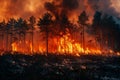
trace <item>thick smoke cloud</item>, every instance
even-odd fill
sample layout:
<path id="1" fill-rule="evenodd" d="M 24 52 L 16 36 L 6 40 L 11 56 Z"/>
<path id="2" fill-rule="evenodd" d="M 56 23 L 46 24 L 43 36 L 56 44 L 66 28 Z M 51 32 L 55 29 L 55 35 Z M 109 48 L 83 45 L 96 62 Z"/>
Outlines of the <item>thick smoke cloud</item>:
<path id="1" fill-rule="evenodd" d="M 117 7 L 112 5 L 116 5 L 116 1 L 120 4 L 120 0 L 119 3 L 117 0 L 88 0 L 88 4 L 95 12 L 96 10 L 101 12 L 107 14 L 115 16 L 119 16 L 119 14 L 116 10 Z"/>
<path id="2" fill-rule="evenodd" d="M 105 13 L 116 16 L 118 17 L 120 12 L 119 10 L 120 8 L 119 3 L 120 5 L 120 0 L 0 0 L 0 20 L 5 19 L 7 19 L 11 17 L 16 17 L 14 18 L 22 17 L 26 19 L 30 16 L 34 15 L 35 17 L 39 17 L 45 13 L 46 11 L 47 10 L 48 10 L 56 15 L 61 15 L 59 14 L 64 13 L 68 15 L 70 19 L 71 18 L 76 19 L 76 18 L 83 10 L 87 10 L 86 11 L 91 18 L 93 16 L 95 11 L 98 10 L 104 13 Z"/>
<path id="3" fill-rule="evenodd" d="M 3 19 L 8 19 L 12 17 L 16 18 L 21 17 L 26 19 L 27 18 L 30 16 L 35 15 L 33 16 L 39 17 L 37 16 L 43 14 L 43 13 L 45 10 L 43 5 L 45 1 L 46 0 L 42 1 L 44 0 L 0 0 L 0 8 L 1 6 L 0 11 L 0 20 Z"/>
<path id="4" fill-rule="evenodd" d="M 63 7 L 69 9 L 70 10 L 77 9 L 79 6 L 79 1 L 77 0 L 63 0 L 62 5 L 63 3 Z"/>
<path id="5" fill-rule="evenodd" d="M 64 14 L 69 15 L 73 10 L 73 12 L 78 9 L 79 9 L 79 0 L 63 0 L 55 1 L 53 0 L 53 2 L 46 2 L 45 5 L 45 9 L 46 9 L 51 12 L 56 16 L 61 16 L 59 15 Z"/>

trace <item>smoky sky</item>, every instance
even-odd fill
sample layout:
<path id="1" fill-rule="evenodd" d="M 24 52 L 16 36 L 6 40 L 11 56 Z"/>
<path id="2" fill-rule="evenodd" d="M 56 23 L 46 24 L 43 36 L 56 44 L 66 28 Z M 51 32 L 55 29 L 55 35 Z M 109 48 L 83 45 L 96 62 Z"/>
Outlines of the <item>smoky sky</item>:
<path id="1" fill-rule="evenodd" d="M 63 13 L 65 12 L 67 15 L 67 12 L 72 10 L 73 11 L 78 9 L 79 7 L 79 0 L 59 0 L 59 1 L 55 2 L 57 1 L 50 2 L 46 2 L 44 5 L 47 10 L 52 12 L 55 13 L 55 11 L 59 12 L 60 10 L 62 14 Z M 56 3 L 58 2 L 59 4 Z"/>
<path id="2" fill-rule="evenodd" d="M 42 15 L 46 12 L 47 12 L 47 10 L 57 15 L 63 13 L 67 14 L 69 17 L 74 15 L 78 16 L 83 10 L 86 10 L 87 12 L 87 14 L 92 14 L 96 11 L 98 10 L 99 11 L 103 13 L 109 14 L 115 16 L 119 17 L 120 15 L 119 7 L 120 1 L 120 0 L 0 0 L 0 20 L 5 18 L 6 19 L 10 18 L 11 17 L 22 17 L 26 19 L 27 18 L 33 15 L 36 17 L 40 17 Z M 89 15 L 92 16 L 94 15 Z"/>
<path id="3" fill-rule="evenodd" d="M 62 5 L 63 3 L 63 7 L 68 9 L 71 10 L 77 9 L 79 6 L 79 1 L 77 0 L 63 0 Z"/>
<path id="4" fill-rule="evenodd" d="M 112 1 L 114 1 L 114 2 L 118 0 L 88 0 L 88 3 L 91 7 L 92 9 L 93 7 L 94 11 L 99 11 L 105 14 L 107 14 L 115 16 L 119 16 L 119 12 L 118 12 L 114 9 L 117 7 L 112 7 L 112 3 L 113 5 Z"/>

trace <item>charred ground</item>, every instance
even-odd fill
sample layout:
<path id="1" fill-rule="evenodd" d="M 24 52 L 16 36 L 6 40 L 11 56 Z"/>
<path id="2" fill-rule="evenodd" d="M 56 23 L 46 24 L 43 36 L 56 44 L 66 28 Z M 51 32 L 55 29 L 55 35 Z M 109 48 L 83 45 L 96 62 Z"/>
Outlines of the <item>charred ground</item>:
<path id="1" fill-rule="evenodd" d="M 105 56 L 87 55 L 82 55 L 79 57 L 72 56 L 68 55 L 52 55 L 52 54 L 45 56 L 47 55 L 38 55 L 38 54 L 30 56 L 31 55 L 15 54 L 13 55 L 8 53 L 1 56 L 0 57 L 0 79 L 3 80 L 119 80 L 120 78 L 120 74 L 117 73 L 120 73 L 120 57 L 116 56 Z"/>

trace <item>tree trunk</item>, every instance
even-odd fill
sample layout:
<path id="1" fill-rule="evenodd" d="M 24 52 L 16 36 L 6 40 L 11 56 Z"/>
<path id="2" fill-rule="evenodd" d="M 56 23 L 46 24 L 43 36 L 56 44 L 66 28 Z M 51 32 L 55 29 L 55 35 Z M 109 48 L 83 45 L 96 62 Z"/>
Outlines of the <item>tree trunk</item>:
<path id="1" fill-rule="evenodd" d="M 83 33 L 82 37 L 83 47 L 83 52 L 85 55 L 85 34 L 84 29 L 84 25 L 82 25 L 83 27 Z"/>
<path id="2" fill-rule="evenodd" d="M 2 33 L 2 50 L 4 50 L 4 35 Z"/>
<path id="3" fill-rule="evenodd" d="M 6 51 L 8 51 L 8 30 L 6 33 Z"/>
<path id="4" fill-rule="evenodd" d="M 26 36 L 25 38 L 26 34 L 25 32 L 24 34 L 24 42 L 22 43 L 26 44 L 25 39 L 26 41 Z"/>
<path id="5" fill-rule="evenodd" d="M 32 44 L 31 42 L 32 46 L 32 52 L 33 54 L 34 43 L 33 45 L 34 40 L 33 42 L 33 37 L 34 33 L 33 32 L 33 28 L 32 30 Z"/>
<path id="6" fill-rule="evenodd" d="M 10 41 L 10 51 L 12 51 L 12 42 L 13 44 L 12 39 L 12 33 L 9 35 L 11 36 Z"/>
<path id="7" fill-rule="evenodd" d="M 48 40 L 49 34 L 48 36 L 48 31 L 46 31 L 46 52 L 48 55 Z"/>
<path id="8" fill-rule="evenodd" d="M 102 35 L 103 37 L 102 31 L 101 29 L 100 32 L 100 50 L 103 51 L 102 45 L 103 43 L 102 38 L 103 40 Z"/>
<path id="9" fill-rule="evenodd" d="M 66 55 L 66 41 L 64 36 L 64 51 Z"/>

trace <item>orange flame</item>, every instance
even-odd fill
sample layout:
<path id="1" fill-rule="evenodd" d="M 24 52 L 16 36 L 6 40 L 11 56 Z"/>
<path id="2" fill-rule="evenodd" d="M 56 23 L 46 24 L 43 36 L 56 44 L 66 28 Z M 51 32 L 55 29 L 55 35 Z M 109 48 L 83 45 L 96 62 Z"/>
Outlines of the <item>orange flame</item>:
<path id="1" fill-rule="evenodd" d="M 73 55 L 80 56 L 80 54 L 100 54 L 103 52 L 99 49 L 101 48 L 93 47 L 85 46 L 85 49 L 82 47 L 80 42 L 76 42 L 75 40 L 71 38 L 69 33 L 65 35 L 61 36 L 63 37 L 56 38 L 58 37 L 50 38 L 48 43 L 49 43 L 48 47 L 49 51 L 49 53 L 53 53 L 56 54 L 54 53 L 58 54 L 56 53 L 61 54 L 68 54 Z M 31 53 L 35 52 L 40 53 L 45 53 L 46 51 L 46 46 L 43 44 L 37 43 L 37 45 L 32 46 L 32 43 L 28 41 L 25 42 L 19 41 L 12 43 L 12 51 L 14 52 L 18 51 L 17 52 L 27 53 Z M 112 52 L 112 50 L 109 51 Z"/>

